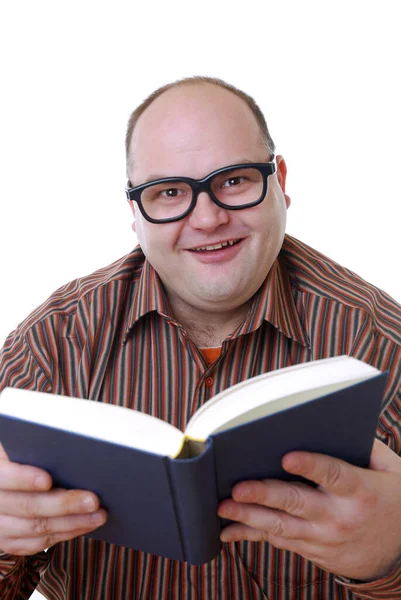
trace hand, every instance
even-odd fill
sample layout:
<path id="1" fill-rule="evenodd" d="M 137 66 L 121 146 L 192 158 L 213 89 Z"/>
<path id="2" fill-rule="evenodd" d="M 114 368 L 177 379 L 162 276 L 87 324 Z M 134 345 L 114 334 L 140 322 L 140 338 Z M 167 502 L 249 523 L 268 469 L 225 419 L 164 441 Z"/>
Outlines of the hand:
<path id="1" fill-rule="evenodd" d="M 49 474 L 40 469 L 11 462 L 0 443 L 0 552 L 16 555 L 33 555 L 59 542 L 68 540 L 93 530 L 105 523 L 107 518 L 106 511 L 99 508 L 99 499 L 92 493 L 88 491 L 52 489 L 52 480 Z"/>
<path id="2" fill-rule="evenodd" d="M 375 440 L 369 469 L 358 468 L 338 459 L 316 453 L 292 452 L 283 457 L 283 467 L 287 472 L 303 476 L 319 485 L 316 489 L 303 483 L 272 480 L 241 482 L 234 487 L 231 499 L 224 500 L 219 506 L 219 516 L 239 522 L 228 526 L 220 533 L 223 542 L 244 540 L 269 542 L 276 547 L 297 553 L 334 574 L 365 581 L 376 580 L 389 573 L 401 558 L 401 458 L 379 441 Z"/>

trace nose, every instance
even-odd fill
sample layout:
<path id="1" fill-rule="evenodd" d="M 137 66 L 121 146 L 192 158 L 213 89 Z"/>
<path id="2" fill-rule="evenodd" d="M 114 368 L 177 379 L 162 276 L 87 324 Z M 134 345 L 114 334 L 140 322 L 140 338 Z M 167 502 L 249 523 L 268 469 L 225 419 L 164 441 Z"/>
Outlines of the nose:
<path id="1" fill-rule="evenodd" d="M 229 211 L 219 206 L 213 202 L 207 192 L 199 193 L 195 207 L 188 217 L 189 222 L 192 227 L 196 229 L 202 229 L 208 231 L 212 231 L 216 229 L 221 225 L 228 223 L 230 218 Z"/>

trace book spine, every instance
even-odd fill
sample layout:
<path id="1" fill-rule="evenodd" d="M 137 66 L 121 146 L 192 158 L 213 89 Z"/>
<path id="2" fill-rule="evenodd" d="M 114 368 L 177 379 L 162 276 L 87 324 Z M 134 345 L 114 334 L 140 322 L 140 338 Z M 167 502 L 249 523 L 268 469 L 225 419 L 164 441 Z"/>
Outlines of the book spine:
<path id="1" fill-rule="evenodd" d="M 213 559 L 221 550 L 220 534 L 221 526 L 217 513 L 218 503 L 213 441 L 210 439 L 204 452 L 199 456 L 187 459 L 167 459 L 182 544 L 185 561 L 194 565 L 206 563 Z"/>

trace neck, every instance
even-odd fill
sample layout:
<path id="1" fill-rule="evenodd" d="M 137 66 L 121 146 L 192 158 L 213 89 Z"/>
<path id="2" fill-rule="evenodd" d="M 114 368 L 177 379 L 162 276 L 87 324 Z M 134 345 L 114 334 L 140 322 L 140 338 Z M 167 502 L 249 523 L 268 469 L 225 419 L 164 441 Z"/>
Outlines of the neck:
<path id="1" fill-rule="evenodd" d="M 184 328 L 195 344 L 199 347 L 216 347 L 221 346 L 224 340 L 241 325 L 247 314 L 252 301 L 250 300 L 240 307 L 223 313 L 217 312 L 208 312 L 190 307 L 181 301 L 169 299 L 174 317 Z"/>

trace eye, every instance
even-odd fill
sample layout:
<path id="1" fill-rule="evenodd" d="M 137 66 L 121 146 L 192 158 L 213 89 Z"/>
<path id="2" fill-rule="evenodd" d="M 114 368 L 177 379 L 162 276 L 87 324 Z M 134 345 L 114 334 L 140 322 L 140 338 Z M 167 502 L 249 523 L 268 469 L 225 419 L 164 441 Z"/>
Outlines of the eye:
<path id="1" fill-rule="evenodd" d="M 225 181 L 223 183 L 221 187 L 224 188 L 232 187 L 237 186 L 244 182 L 245 181 L 245 177 L 241 176 L 237 176 L 235 177 L 231 177 Z"/>
<path id="2" fill-rule="evenodd" d="M 169 198 L 173 198 L 176 197 L 180 194 L 180 190 L 177 188 L 171 188 L 163 190 L 160 193 L 161 195 Z"/>
<path id="3" fill-rule="evenodd" d="M 142 202 L 158 202 L 167 204 L 188 201 L 191 197 L 191 188 L 184 182 L 177 181 L 179 182 L 163 182 L 147 187 L 143 192 L 141 198 Z"/>
<path id="4" fill-rule="evenodd" d="M 186 190 L 178 188 L 165 188 L 167 189 L 160 190 L 159 194 L 161 197 L 170 199 L 175 198 L 181 197 L 186 194 Z"/>
<path id="5" fill-rule="evenodd" d="M 153 198 L 156 199 L 158 198 L 163 199 L 174 199 L 181 198 L 186 194 L 185 190 L 178 188 L 161 188 L 157 189 L 157 188 L 153 190 Z"/>

